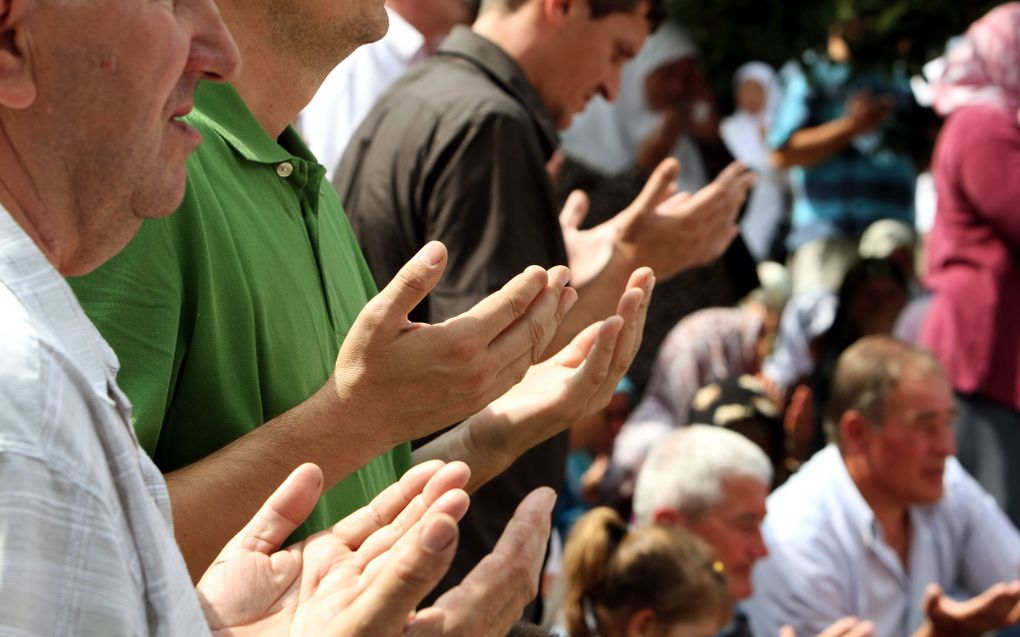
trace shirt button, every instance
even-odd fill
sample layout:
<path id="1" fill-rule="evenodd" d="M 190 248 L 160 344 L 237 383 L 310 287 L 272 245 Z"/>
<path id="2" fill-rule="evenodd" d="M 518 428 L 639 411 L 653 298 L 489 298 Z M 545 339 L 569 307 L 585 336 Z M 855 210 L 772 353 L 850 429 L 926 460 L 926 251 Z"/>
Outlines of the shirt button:
<path id="1" fill-rule="evenodd" d="M 289 162 L 283 162 L 278 165 L 276 169 L 277 174 L 282 178 L 286 178 L 292 175 L 294 171 L 293 165 Z"/>

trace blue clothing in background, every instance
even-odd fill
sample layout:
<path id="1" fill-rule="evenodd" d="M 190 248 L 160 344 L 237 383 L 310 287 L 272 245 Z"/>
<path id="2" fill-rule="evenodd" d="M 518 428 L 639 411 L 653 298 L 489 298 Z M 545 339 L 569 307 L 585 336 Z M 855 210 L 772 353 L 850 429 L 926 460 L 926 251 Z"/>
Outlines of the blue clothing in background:
<path id="1" fill-rule="evenodd" d="M 835 63 L 811 53 L 804 55 L 804 64 L 788 63 L 781 72 L 785 93 L 768 138 L 769 145 L 775 149 L 783 147 L 797 130 L 825 124 L 845 115 L 847 102 L 858 92 L 866 90 L 875 95 L 893 95 L 896 104 L 892 115 L 876 130 L 857 136 L 849 147 L 816 166 L 792 168 L 790 174 L 794 198 L 792 228 L 787 240 L 788 249 L 793 250 L 809 241 L 834 238 L 857 239 L 872 222 L 885 218 L 897 219 L 913 225 L 916 170 L 907 153 L 889 148 L 890 133 L 900 125 L 895 114 L 908 110 L 913 104 L 906 75 L 901 73 L 884 76 L 872 73 L 855 74 L 849 65 Z"/>

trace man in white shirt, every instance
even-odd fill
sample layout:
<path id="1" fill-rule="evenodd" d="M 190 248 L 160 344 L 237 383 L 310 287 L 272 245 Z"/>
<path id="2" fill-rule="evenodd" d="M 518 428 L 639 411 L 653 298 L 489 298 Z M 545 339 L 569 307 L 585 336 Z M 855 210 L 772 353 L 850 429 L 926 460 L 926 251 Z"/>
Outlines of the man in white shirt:
<path id="1" fill-rule="evenodd" d="M 1020 544 L 1020 535 L 986 492 L 956 463 L 953 429 L 955 410 L 953 395 L 941 366 L 929 353 L 884 336 L 862 338 L 842 355 L 837 367 L 825 423 L 831 443 L 770 497 L 764 529 L 769 555 L 754 570 L 755 595 L 746 605 L 755 634 L 775 635 L 783 624 L 792 624 L 799 634 L 812 634 L 844 614 L 874 621 L 878 636 L 976 635 L 1020 621 Z M 979 595 L 965 602 L 953 601 L 943 593 Z"/>
<path id="2" fill-rule="evenodd" d="M 696 534 L 711 546 L 719 567 L 726 576 L 731 597 L 736 603 L 733 623 L 721 632 L 719 637 L 746 637 L 750 635 L 742 603 L 754 593 L 751 575 L 755 564 L 767 554 L 760 527 L 766 513 L 766 499 L 774 476 L 770 459 L 754 442 L 735 432 L 718 426 L 692 425 L 671 434 L 655 447 L 642 467 L 636 483 L 633 506 L 638 525 L 660 524 L 681 527 Z M 820 637 L 872 637 L 874 626 L 847 616 L 817 632 Z M 754 633 L 773 637 L 778 634 L 778 630 L 772 633 Z"/>
<path id="3" fill-rule="evenodd" d="M 116 385 L 118 359 L 86 317 L 63 277 L 89 272 L 119 251 L 146 219 L 169 214 L 184 196 L 184 161 L 201 139 L 181 118 L 189 112 L 197 81 L 235 78 L 240 55 L 212 0 L 75 0 L 0 0 L 0 533 L 0 635 L 198 635 L 235 631 L 261 635 L 477 635 L 463 612 L 455 619 L 441 606 L 409 614 L 450 565 L 457 537 L 456 519 L 466 511 L 468 470 L 460 463 L 429 462 L 414 468 L 362 509 L 326 531 L 281 551 L 283 542 L 314 507 L 323 487 L 323 472 L 309 463 L 298 467 L 216 559 L 195 588 L 175 543 L 166 483 L 133 434 L 128 400 Z M 468 585 L 476 589 L 498 569 L 536 580 L 554 494 L 547 489 L 526 500 L 502 547 Z M 490 622 L 499 610 L 481 606 L 468 610 Z M 461 590 L 449 605 L 472 603 L 471 595 Z M 498 623 L 485 634 L 500 635 Z"/>
<path id="4" fill-rule="evenodd" d="M 301 112 L 298 127 L 313 154 L 326 169 L 326 180 L 331 181 L 340 160 L 351 138 L 380 95 L 413 64 L 432 54 L 452 28 L 471 19 L 472 11 L 467 0 L 386 0 L 389 28 L 385 36 L 376 42 L 361 46 L 331 72 L 312 100 Z"/>

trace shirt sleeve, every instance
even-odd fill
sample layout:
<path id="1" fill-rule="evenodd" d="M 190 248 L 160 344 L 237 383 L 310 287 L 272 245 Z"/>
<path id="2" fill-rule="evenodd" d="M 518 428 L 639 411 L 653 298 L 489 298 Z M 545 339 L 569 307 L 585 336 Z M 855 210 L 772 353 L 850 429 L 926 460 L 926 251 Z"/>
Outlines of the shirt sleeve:
<path id="1" fill-rule="evenodd" d="M 169 224 L 174 223 L 173 217 L 147 221 L 131 242 L 122 252 L 92 273 L 69 281 L 89 317 L 118 356 L 121 366 L 117 379 L 118 384 L 132 402 L 132 419 L 140 444 L 150 456 L 154 455 L 166 413 L 171 401 L 175 380 L 185 352 L 186 342 L 182 320 L 184 305 L 182 276 L 178 252 Z"/>
<path id="2" fill-rule="evenodd" d="M 809 119 L 810 113 L 808 102 L 810 95 L 810 86 L 802 69 L 799 65 L 790 65 L 785 69 L 786 81 L 783 98 L 775 115 L 773 123 L 767 139 L 768 145 L 773 149 L 778 149 L 784 146 L 795 132 L 806 125 Z"/>
<path id="3" fill-rule="evenodd" d="M 140 593 L 142 584 L 132 573 L 116 528 L 117 521 L 105 503 L 35 458 L 15 453 L 0 453 L 0 594 L 0 635 L 138 635 L 145 631 L 144 602 Z"/>
<path id="4" fill-rule="evenodd" d="M 420 209 L 424 214 L 426 240 L 441 240 L 447 247 L 450 255 L 444 276 L 430 296 L 428 318 L 430 322 L 441 321 L 463 312 L 531 265 L 546 267 L 566 263 L 566 254 L 543 155 L 538 145 L 532 123 L 512 114 L 488 113 L 465 123 L 455 131 L 441 130 L 442 137 L 450 141 L 434 146 L 426 163 L 425 176 L 422 181 Z"/>

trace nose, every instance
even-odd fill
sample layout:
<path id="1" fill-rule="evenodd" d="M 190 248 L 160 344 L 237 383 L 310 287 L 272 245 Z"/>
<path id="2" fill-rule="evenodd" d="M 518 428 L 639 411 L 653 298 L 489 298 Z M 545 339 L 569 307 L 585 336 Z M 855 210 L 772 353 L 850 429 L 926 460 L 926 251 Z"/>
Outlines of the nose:
<path id="1" fill-rule="evenodd" d="M 599 89 L 602 96 L 608 101 L 614 101 L 617 97 L 619 93 L 620 84 L 622 72 L 622 64 L 614 64 L 608 75 L 600 85 Z"/>
<path id="2" fill-rule="evenodd" d="M 753 534 L 749 548 L 750 555 L 756 560 L 766 557 L 768 554 L 767 546 L 759 529 Z"/>
<path id="3" fill-rule="evenodd" d="M 933 451 L 941 457 L 946 457 L 956 455 L 956 447 L 955 428 L 951 420 L 948 426 L 940 427 L 932 443 Z"/>
<path id="4" fill-rule="evenodd" d="M 187 71 L 208 80 L 228 82 L 237 78 L 241 64 L 240 52 L 217 7 L 214 0 L 191 0 L 192 20 L 193 31 Z"/>

